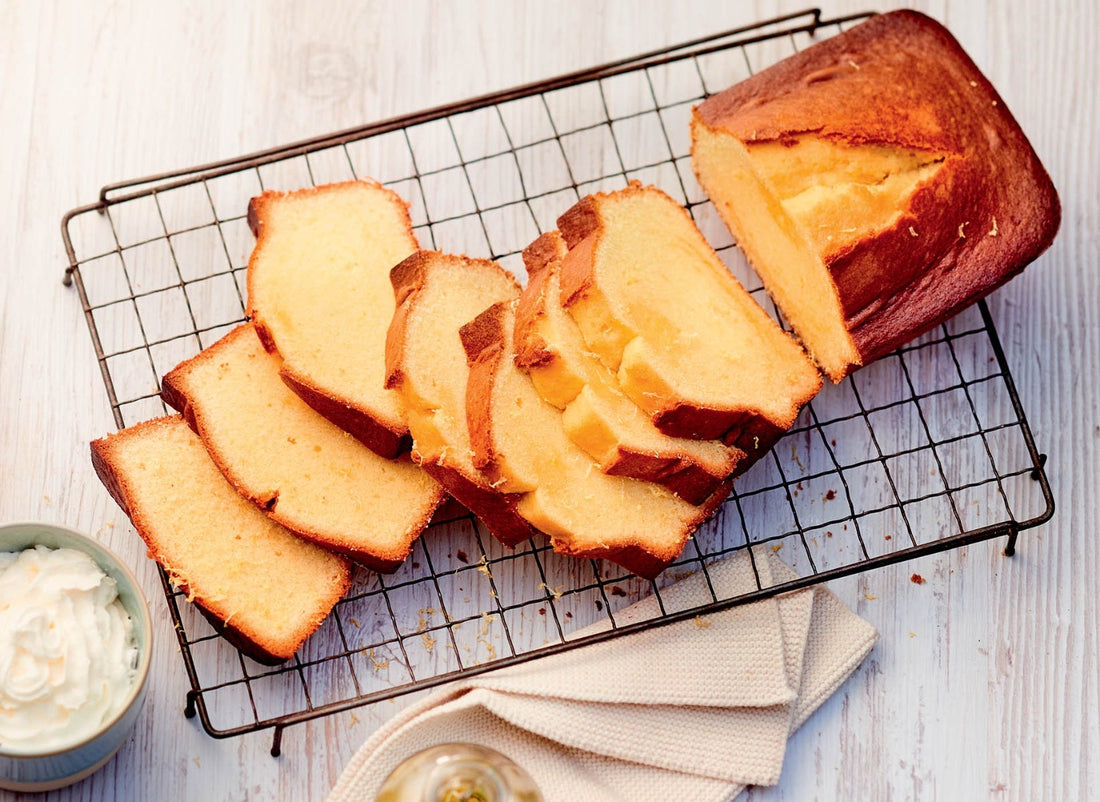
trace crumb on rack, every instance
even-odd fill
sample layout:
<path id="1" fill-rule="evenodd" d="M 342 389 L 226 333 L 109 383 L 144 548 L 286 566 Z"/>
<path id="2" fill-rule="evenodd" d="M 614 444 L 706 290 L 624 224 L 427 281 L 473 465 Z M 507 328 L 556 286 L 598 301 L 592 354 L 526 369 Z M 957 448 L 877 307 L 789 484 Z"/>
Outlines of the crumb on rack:
<path id="1" fill-rule="evenodd" d="M 349 617 L 348 622 L 359 630 L 361 628 L 361 624 L 357 619 L 353 617 Z"/>
<path id="2" fill-rule="evenodd" d="M 349 726 L 349 728 L 354 728 L 361 721 L 353 711 L 350 715 L 351 719 Z"/>
<path id="3" fill-rule="evenodd" d="M 823 497 L 825 501 L 833 501 L 836 497 L 836 491 L 833 489 L 829 489 Z"/>
<path id="4" fill-rule="evenodd" d="M 988 236 L 995 237 L 999 235 L 999 230 L 997 220 L 995 216 L 993 216 L 992 221 L 992 229 L 988 232 Z"/>
<path id="5" fill-rule="evenodd" d="M 706 628 L 710 627 L 712 623 L 710 620 L 698 615 L 694 618 L 695 625 L 699 628 Z"/>
<path id="6" fill-rule="evenodd" d="M 543 582 L 540 582 L 538 588 L 544 590 L 555 599 L 560 599 L 566 587 L 563 586 L 557 586 L 556 588 L 552 588 Z"/>

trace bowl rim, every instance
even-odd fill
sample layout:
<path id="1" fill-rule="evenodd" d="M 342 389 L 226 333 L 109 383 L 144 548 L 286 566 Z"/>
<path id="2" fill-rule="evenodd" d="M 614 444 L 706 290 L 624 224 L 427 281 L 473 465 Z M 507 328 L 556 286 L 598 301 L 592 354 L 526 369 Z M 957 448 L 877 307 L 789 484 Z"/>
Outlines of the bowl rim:
<path id="1" fill-rule="evenodd" d="M 0 746 L 0 758 L 33 760 L 66 754 L 90 744 L 113 728 L 129 711 L 141 694 L 147 682 L 151 663 L 154 637 L 151 615 L 148 608 L 148 600 L 135 575 L 113 550 L 93 537 L 66 526 L 38 521 L 8 522 L 0 526 L 0 535 L 11 529 L 31 527 L 58 532 L 73 538 L 83 546 L 82 550 L 102 568 L 99 555 L 86 547 L 90 545 L 100 550 L 130 585 L 134 596 L 139 602 L 138 618 L 145 632 L 145 646 L 140 651 L 134 681 L 123 703 L 115 714 L 92 733 L 73 743 L 45 751 L 16 751 Z M 36 543 L 23 548 L 32 548 Z"/>

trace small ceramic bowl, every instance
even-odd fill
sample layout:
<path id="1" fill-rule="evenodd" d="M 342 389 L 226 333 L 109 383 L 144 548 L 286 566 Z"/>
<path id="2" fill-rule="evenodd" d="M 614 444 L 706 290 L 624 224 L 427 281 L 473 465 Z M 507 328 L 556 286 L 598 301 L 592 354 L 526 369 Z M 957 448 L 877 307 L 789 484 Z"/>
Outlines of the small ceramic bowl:
<path id="1" fill-rule="evenodd" d="M 133 622 L 134 635 L 139 654 L 135 679 L 123 706 L 117 714 L 89 736 L 61 748 L 39 751 L 0 747 L 0 789 L 27 792 L 45 791 L 63 787 L 85 778 L 103 766 L 115 753 L 132 730 L 144 703 L 152 649 L 152 625 L 145 598 L 135 577 L 119 559 L 95 540 L 67 528 L 41 523 L 19 523 L 0 527 L 0 552 L 16 552 L 39 545 L 55 549 L 64 548 L 81 551 L 89 555 L 104 572 L 116 581 L 121 602 Z"/>

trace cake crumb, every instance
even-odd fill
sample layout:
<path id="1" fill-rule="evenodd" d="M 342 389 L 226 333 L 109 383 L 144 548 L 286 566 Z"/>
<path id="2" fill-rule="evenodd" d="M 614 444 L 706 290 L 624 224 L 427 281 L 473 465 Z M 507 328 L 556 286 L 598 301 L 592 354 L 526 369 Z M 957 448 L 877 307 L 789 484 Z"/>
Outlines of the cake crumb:
<path id="1" fill-rule="evenodd" d="M 971 87 L 977 87 L 978 85 L 977 81 L 971 80 L 970 79 L 969 83 Z"/>
<path id="2" fill-rule="evenodd" d="M 918 573 L 913 573 L 910 578 L 911 582 L 918 585 L 924 584 L 926 580 Z"/>
<path id="3" fill-rule="evenodd" d="M 201 768 L 200 757 L 196 756 L 192 758 L 193 762 L 197 768 Z"/>
<path id="4" fill-rule="evenodd" d="M 389 663 L 389 659 L 381 659 L 376 657 L 373 648 L 369 650 L 368 657 L 370 659 L 375 671 L 380 671 L 388 667 Z"/>
<path id="5" fill-rule="evenodd" d="M 860 68 L 858 64 L 853 60 L 848 60 L 848 64 L 854 69 L 858 71 Z"/>
<path id="6" fill-rule="evenodd" d="M 992 229 L 988 232 L 988 236 L 993 237 L 998 236 L 999 230 L 997 220 L 995 216 L 992 219 Z"/>
<path id="7" fill-rule="evenodd" d="M 483 554 L 479 562 L 477 570 L 485 575 L 491 579 L 492 575 L 490 571 L 487 559 Z"/>
<path id="8" fill-rule="evenodd" d="M 911 236 L 915 238 L 919 236 L 917 232 L 913 226 L 909 226 L 908 230 Z"/>
<path id="9" fill-rule="evenodd" d="M 892 535 L 888 534 L 887 534 L 883 536 L 886 541 L 892 540 Z"/>
<path id="10" fill-rule="evenodd" d="M 421 640 L 425 650 L 429 654 L 433 652 L 436 641 L 429 633 L 425 632 L 421 634 Z"/>
<path id="11" fill-rule="evenodd" d="M 628 594 L 620 586 L 614 585 L 616 586 L 611 586 L 610 591 L 611 595 L 614 596 L 624 597 Z"/>
<path id="12" fill-rule="evenodd" d="M 470 563 L 469 562 L 469 558 L 467 554 L 464 550 L 458 549 L 456 555 L 458 560 L 466 564 Z"/>
<path id="13" fill-rule="evenodd" d="M 834 489 L 829 489 L 823 497 L 825 501 L 831 501 L 836 499 L 836 493 Z"/>
<path id="14" fill-rule="evenodd" d="M 542 616 L 544 616 L 546 612 L 546 611 L 545 607 L 542 607 L 538 608 L 538 614 Z"/>
<path id="15" fill-rule="evenodd" d="M 916 633 L 915 633 L 911 631 L 908 634 L 910 638 L 912 638 L 916 637 Z"/>
<path id="16" fill-rule="evenodd" d="M 561 597 L 564 590 L 564 586 L 559 586 L 555 588 L 551 588 L 543 582 L 539 582 L 539 589 L 544 590 L 555 599 L 559 599 Z"/>
<path id="17" fill-rule="evenodd" d="M 360 629 L 361 625 L 359 621 L 355 618 L 352 617 L 348 619 L 349 623 L 358 629 Z"/>
<path id="18" fill-rule="evenodd" d="M 965 225 L 967 225 L 969 221 L 967 221 L 960 224 L 958 228 L 958 237 L 961 239 L 966 239 L 966 236 L 964 230 Z"/>
<path id="19" fill-rule="evenodd" d="M 864 593 L 864 598 L 867 600 L 876 600 L 877 596 L 868 593 Z"/>
<path id="20" fill-rule="evenodd" d="M 704 617 L 697 615 L 694 620 L 697 627 L 702 628 L 707 628 L 711 626 L 712 622 Z"/>
<path id="21" fill-rule="evenodd" d="M 773 553 L 777 553 L 782 547 L 782 544 L 776 544 L 771 547 Z"/>
<path id="22" fill-rule="evenodd" d="M 52 506 L 52 500 L 49 494 L 43 494 L 42 498 L 46 506 Z"/>
<path id="23" fill-rule="evenodd" d="M 351 719 L 349 726 L 349 728 L 354 728 L 361 721 L 353 711 L 350 715 Z"/>

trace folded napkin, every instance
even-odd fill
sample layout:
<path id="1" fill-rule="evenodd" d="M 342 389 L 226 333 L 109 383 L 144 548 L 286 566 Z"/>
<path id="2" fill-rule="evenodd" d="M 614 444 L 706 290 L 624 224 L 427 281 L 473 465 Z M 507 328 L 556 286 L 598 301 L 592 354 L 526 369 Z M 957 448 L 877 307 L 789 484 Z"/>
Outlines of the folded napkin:
<path id="1" fill-rule="evenodd" d="M 778 781 L 788 736 L 841 685 L 872 648 L 877 632 L 823 587 L 815 587 L 540 659 L 445 686 L 397 716 L 374 734 L 354 756 L 329 797 L 329 802 L 374 800 L 383 781 L 402 760 L 424 748 L 455 741 L 479 743 L 507 755 L 531 774 L 547 802 L 639 802 L 687 799 L 709 802 L 731 799 L 747 785 L 773 785 Z M 709 579 L 719 599 L 756 590 L 756 574 L 765 588 L 796 576 L 773 555 L 753 565 L 745 552 L 708 567 Z M 696 574 L 662 591 L 665 610 L 685 609 L 712 600 L 705 575 Z M 657 617 L 658 599 L 650 597 L 616 614 L 616 625 Z M 611 627 L 606 621 L 577 634 L 586 634 Z"/>

